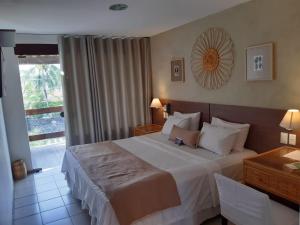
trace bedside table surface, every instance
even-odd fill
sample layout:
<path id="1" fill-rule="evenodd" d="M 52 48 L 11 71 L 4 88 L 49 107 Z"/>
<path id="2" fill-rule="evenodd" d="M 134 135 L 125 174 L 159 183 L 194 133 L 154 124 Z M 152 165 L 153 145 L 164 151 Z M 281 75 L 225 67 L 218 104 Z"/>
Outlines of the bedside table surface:
<path id="1" fill-rule="evenodd" d="M 248 159 L 244 159 L 247 164 L 247 161 L 251 163 L 258 164 L 264 167 L 266 167 L 288 173 L 291 175 L 299 176 L 300 179 L 300 169 L 296 170 L 291 170 L 285 167 L 285 164 L 287 164 L 295 162 L 299 162 L 299 160 L 292 159 L 284 156 L 288 155 L 287 154 L 298 150 L 300 155 L 300 149 L 298 149 L 286 146 L 285 146 L 278 148 L 265 153 L 263 153 Z"/>

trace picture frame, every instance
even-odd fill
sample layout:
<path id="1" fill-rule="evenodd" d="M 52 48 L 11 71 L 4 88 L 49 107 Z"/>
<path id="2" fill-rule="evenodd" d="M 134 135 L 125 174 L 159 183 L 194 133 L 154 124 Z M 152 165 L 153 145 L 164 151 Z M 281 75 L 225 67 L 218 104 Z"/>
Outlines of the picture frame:
<path id="1" fill-rule="evenodd" d="M 175 59 L 172 59 L 171 62 L 171 81 L 174 82 L 179 81 L 184 82 L 185 80 L 185 71 L 184 58 L 179 58 Z"/>
<path id="2" fill-rule="evenodd" d="M 268 43 L 259 45 L 251 46 L 246 49 L 246 80 L 249 81 L 269 81 L 274 80 L 274 43 L 270 42 L 272 43 Z"/>

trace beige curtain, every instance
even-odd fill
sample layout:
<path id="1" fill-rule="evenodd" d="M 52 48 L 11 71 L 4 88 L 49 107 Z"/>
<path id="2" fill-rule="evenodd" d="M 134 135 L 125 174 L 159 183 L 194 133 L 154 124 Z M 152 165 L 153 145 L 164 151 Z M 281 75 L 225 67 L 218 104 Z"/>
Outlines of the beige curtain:
<path id="1" fill-rule="evenodd" d="M 62 66 L 64 73 L 64 90 L 66 130 L 67 144 L 72 145 L 96 142 L 106 140 L 125 138 L 130 136 L 130 132 L 135 125 L 151 122 L 149 105 L 151 100 L 151 66 L 150 43 L 149 38 L 107 39 L 92 37 L 61 37 L 60 42 L 60 51 Z"/>

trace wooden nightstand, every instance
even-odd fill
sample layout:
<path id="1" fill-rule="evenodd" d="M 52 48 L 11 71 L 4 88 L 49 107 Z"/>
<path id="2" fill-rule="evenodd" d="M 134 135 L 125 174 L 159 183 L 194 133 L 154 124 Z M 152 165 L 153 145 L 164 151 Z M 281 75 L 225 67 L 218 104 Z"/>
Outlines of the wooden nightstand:
<path id="1" fill-rule="evenodd" d="M 138 126 L 134 128 L 134 136 L 137 136 L 144 135 L 152 133 L 161 131 L 162 127 L 161 125 L 153 124 L 147 124 L 149 125 L 144 125 Z"/>
<path id="2" fill-rule="evenodd" d="M 287 153 L 289 153 L 300 149 L 284 146 L 258 155 L 254 157 L 250 158 L 244 160 L 244 182 L 249 185 L 257 188 L 286 200 L 287 200 L 293 203 L 300 204 L 300 170 L 291 170 L 287 168 L 284 164 L 295 162 L 297 162 L 297 160 L 292 159 L 284 157 Z"/>

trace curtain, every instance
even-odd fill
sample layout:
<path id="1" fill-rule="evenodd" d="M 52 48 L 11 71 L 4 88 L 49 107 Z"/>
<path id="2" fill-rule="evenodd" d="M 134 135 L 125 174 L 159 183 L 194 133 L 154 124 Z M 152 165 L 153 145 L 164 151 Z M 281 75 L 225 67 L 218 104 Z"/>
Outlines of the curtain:
<path id="1" fill-rule="evenodd" d="M 149 107 L 151 99 L 151 66 L 150 43 L 149 38 L 138 38 L 116 39 L 93 37 L 60 37 L 60 48 L 61 62 L 64 74 L 63 79 L 64 89 L 66 132 L 67 144 L 70 145 L 82 144 L 129 137 L 132 128 L 138 124 L 143 124 L 151 122 L 150 111 Z"/>

